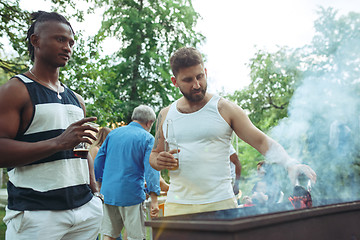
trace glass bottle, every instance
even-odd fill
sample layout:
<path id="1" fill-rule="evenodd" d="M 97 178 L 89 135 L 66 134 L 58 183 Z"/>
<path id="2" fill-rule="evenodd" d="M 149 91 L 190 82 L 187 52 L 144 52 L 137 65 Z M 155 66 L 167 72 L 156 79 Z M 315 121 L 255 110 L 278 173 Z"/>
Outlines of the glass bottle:
<path id="1" fill-rule="evenodd" d="M 179 152 L 178 145 L 176 139 L 173 122 L 171 119 L 168 119 L 167 122 L 165 138 L 165 151 L 169 151 L 175 149 L 177 150 L 177 152 L 173 154 L 175 159 L 177 160 L 177 166 L 170 169 L 168 170 L 177 170 L 179 167 L 179 155 L 178 150 Z"/>

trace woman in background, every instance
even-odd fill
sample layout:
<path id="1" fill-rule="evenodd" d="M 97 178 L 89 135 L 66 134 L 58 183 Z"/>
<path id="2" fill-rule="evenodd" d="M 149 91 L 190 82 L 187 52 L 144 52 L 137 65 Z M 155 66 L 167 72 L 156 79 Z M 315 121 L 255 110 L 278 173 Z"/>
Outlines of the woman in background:
<path id="1" fill-rule="evenodd" d="M 102 127 L 98 132 L 96 136 L 98 140 L 94 141 L 89 150 L 89 153 L 94 160 L 101 146 L 105 140 L 107 135 L 110 133 L 111 129 L 107 127 Z"/>

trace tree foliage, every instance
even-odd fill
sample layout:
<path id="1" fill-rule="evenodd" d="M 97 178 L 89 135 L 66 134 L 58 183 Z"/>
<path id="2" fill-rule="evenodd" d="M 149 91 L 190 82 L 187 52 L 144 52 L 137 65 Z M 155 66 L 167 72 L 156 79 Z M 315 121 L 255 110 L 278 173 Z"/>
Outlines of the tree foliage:
<path id="1" fill-rule="evenodd" d="M 0 49 L 3 49 L 0 53 L 0 72 L 3 72 L 7 77 L 9 73 L 10 74 L 15 74 L 24 71 L 26 68 L 26 64 L 28 60 L 26 57 L 27 54 L 26 49 L 26 45 L 24 40 L 26 36 L 27 25 L 29 18 L 29 12 L 21 10 L 19 4 L 19 0 L 12 1 L 0 1 L 0 38 L 8 41 L 13 49 L 19 56 L 5 52 L 4 45 L 1 41 L 0 44 Z"/>
<path id="2" fill-rule="evenodd" d="M 300 81 L 302 75 L 299 66 L 299 59 L 296 51 L 286 48 L 282 48 L 274 53 L 267 52 L 263 50 L 258 50 L 248 65 L 250 69 L 250 73 L 251 83 L 244 89 L 235 91 L 234 94 L 225 96 L 229 99 L 235 102 L 246 111 L 253 124 L 263 131 L 266 132 L 273 127 L 282 119 L 288 116 L 287 109 L 297 83 Z M 244 142 L 239 142 L 238 154 L 244 167 L 242 176 L 252 175 L 253 171 L 256 167 L 257 162 L 263 160 L 263 156 L 253 148 Z"/>
<path id="3" fill-rule="evenodd" d="M 111 36 L 121 41 L 122 47 L 112 56 L 112 60 L 106 69 L 107 74 L 106 78 L 102 78 L 104 90 L 111 94 L 113 99 L 117 99 L 117 103 L 112 106 L 112 113 L 122 112 L 124 117 L 125 122 L 129 122 L 133 108 L 140 104 L 146 104 L 154 107 L 157 109 L 169 104 L 171 100 L 178 97 L 179 95 L 175 88 L 171 85 L 170 76 L 169 57 L 177 48 L 187 45 L 195 46 L 205 38 L 193 30 L 199 16 L 194 10 L 190 1 L 179 0 L 175 1 L 159 0 L 115 0 L 113 1 L 97 1 L 99 5 L 106 8 L 101 30 L 99 32 L 97 38 L 102 39 Z"/>
<path id="4" fill-rule="evenodd" d="M 123 0 L 109 1 L 83 0 L 82 3 L 88 3 L 88 9 L 80 10 L 73 0 L 51 0 L 54 10 L 66 16 L 70 22 L 84 20 L 85 13 L 93 13 L 95 9 L 105 9 L 102 26 L 97 35 L 85 37 L 82 31 L 76 31 L 76 43 L 72 59 L 66 67 L 61 69 L 60 78 L 66 85 L 83 96 L 86 102 L 88 115 L 98 116 L 98 122 L 102 125 L 124 121 L 129 122 L 133 108 L 140 104 L 147 104 L 158 110 L 180 95 L 171 84 L 170 77 L 169 57 L 177 48 L 187 45 L 195 46 L 204 40 L 203 36 L 193 30 L 199 16 L 193 8 L 190 0 L 169 1 L 165 0 Z M 5 72 L 1 74 L 1 81 L 5 81 L 9 76 L 26 71 L 31 63 L 27 54 L 25 40 L 26 32 L 29 26 L 29 13 L 19 8 L 19 0 L 10 1 L 0 2 L 1 20 L 0 36 L 9 40 L 18 57 L 13 57 L 6 54 L 0 58 L 0 68 Z M 106 56 L 102 52 L 101 43 L 109 37 L 115 37 L 123 46 L 110 56 Z"/>
<path id="5" fill-rule="evenodd" d="M 305 47 L 303 57 L 306 68 L 304 72 L 304 83 L 298 92 L 310 89 L 303 86 L 309 86 L 317 91 L 308 91 L 310 96 L 304 103 L 312 106 L 308 112 L 310 125 L 303 138 L 303 159 L 316 168 L 319 176 L 319 187 L 332 183 L 332 188 L 321 188 L 319 194 L 332 197 L 333 192 L 344 193 L 345 197 L 349 199 L 360 196 L 360 193 L 356 186 L 360 183 L 359 175 L 360 169 L 359 141 L 357 135 L 360 130 L 359 122 L 360 100 L 360 89 L 359 85 L 360 79 L 360 13 L 351 13 L 339 17 L 337 11 L 331 8 L 319 8 L 319 17 L 315 22 L 316 33 L 311 44 Z M 323 103 L 321 105 L 316 103 L 316 98 Z M 330 160 L 332 165 L 327 165 Z"/>
<path id="6" fill-rule="evenodd" d="M 330 9 L 319 8 L 319 16 L 314 24 L 316 31 L 312 43 L 295 50 L 283 48 L 274 53 L 269 53 L 260 49 L 250 61 L 251 77 L 251 84 L 245 89 L 238 91 L 228 97 L 235 101 L 249 113 L 249 117 L 257 127 L 270 134 L 283 145 L 290 155 L 301 161 L 310 165 L 318 173 L 318 182 L 313 192 L 314 196 L 321 198 L 334 198 L 334 192 L 337 198 L 354 199 L 360 195 L 357 187 L 360 181 L 359 176 L 360 169 L 359 142 L 356 134 L 360 131 L 359 122 L 360 98 L 359 90 L 360 74 L 360 13 L 352 13 L 338 17 L 336 10 Z M 243 165 L 255 167 L 256 161 L 260 160 L 261 156 L 246 144 L 241 142 L 239 153 Z M 244 175 L 248 176 L 250 171 L 244 171 Z"/>
<path id="7" fill-rule="evenodd" d="M 60 77 L 61 81 L 63 82 L 73 90 L 81 95 L 86 100 L 87 114 L 89 116 L 97 116 L 98 118 L 97 122 L 102 126 L 109 125 L 109 123 L 114 123 L 119 122 L 123 115 L 121 111 L 114 111 L 119 105 L 120 100 L 115 98 L 109 91 L 109 88 L 103 80 L 113 73 L 107 70 L 111 57 L 109 56 L 100 56 L 101 50 L 100 42 L 96 41 L 96 37 L 91 36 L 86 39 L 79 32 L 76 40 L 76 44 L 73 55 L 67 66 L 62 69 L 62 73 Z"/>
<path id="8" fill-rule="evenodd" d="M 289 49 L 283 48 L 274 53 L 270 53 L 260 49 L 251 60 L 250 58 L 250 73 L 251 83 L 244 90 L 235 91 L 233 95 L 229 95 L 228 98 L 236 102 L 244 109 L 249 112 L 249 117 L 256 126 L 264 131 L 266 131 L 273 126 L 276 125 L 279 120 L 287 116 L 287 107 L 294 91 L 295 83 L 301 78 L 301 72 L 298 67 L 299 60 L 296 55 Z"/>

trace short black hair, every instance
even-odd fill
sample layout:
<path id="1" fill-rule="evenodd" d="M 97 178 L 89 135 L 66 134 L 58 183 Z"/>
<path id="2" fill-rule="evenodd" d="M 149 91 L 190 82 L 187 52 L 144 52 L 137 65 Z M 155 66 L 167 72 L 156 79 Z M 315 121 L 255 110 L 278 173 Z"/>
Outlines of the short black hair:
<path id="1" fill-rule="evenodd" d="M 34 47 L 31 43 L 30 37 L 34 32 L 36 24 L 41 22 L 54 21 L 67 24 L 70 28 L 73 34 L 75 35 L 74 31 L 71 25 L 66 19 L 65 17 L 55 12 L 36 11 L 38 12 L 33 12 L 31 15 L 31 19 L 30 19 L 32 23 L 30 27 L 27 32 L 27 35 L 26 40 L 28 41 L 27 46 L 28 44 L 28 49 L 30 56 L 31 60 L 34 61 Z"/>

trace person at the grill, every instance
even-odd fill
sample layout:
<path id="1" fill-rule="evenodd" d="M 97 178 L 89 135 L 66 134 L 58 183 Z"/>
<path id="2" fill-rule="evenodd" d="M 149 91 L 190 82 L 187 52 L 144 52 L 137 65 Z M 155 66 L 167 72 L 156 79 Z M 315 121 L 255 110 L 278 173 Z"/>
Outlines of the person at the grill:
<path id="1" fill-rule="evenodd" d="M 38 11 L 31 14 L 32 22 L 27 35 L 29 53 L 34 64 L 32 68 L 23 74 L 17 75 L 0 87 L 0 166 L 8 168 L 9 181 L 7 186 L 8 192 L 8 204 L 4 221 L 7 225 L 6 239 L 95 239 L 99 230 L 102 213 L 102 201 L 96 196 L 97 190 L 93 170 L 93 162 L 89 154 L 86 160 L 74 155 L 73 148 L 82 141 L 91 144 L 90 139 L 96 139 L 89 131 L 97 132 L 96 128 L 84 124 L 97 119 L 95 117 L 85 118 L 85 106 L 83 98 L 59 82 L 59 75 L 60 67 L 64 67 L 70 59 L 74 43 L 74 32 L 69 22 L 59 13 Z"/>
<path id="2" fill-rule="evenodd" d="M 246 114 L 239 106 L 216 95 L 207 92 L 207 71 L 204 65 L 201 53 L 194 48 L 184 47 L 176 51 L 170 58 L 170 63 L 173 74 L 171 81 L 181 92 L 183 96 L 167 107 L 161 110 L 157 118 L 155 142 L 150 158 L 151 165 L 158 170 L 169 169 L 170 181 L 170 186 L 165 205 L 165 216 L 234 208 L 238 207 L 232 188 L 229 167 L 229 151 L 231 136 L 233 131 L 243 140 L 252 146 L 265 156 L 268 162 L 276 162 L 283 165 L 287 169 L 290 179 L 294 183 L 298 173 L 303 172 L 312 180 L 316 181 L 316 173 L 308 166 L 300 163 L 288 156 L 282 146 L 255 127 L 251 122 Z M 173 149 L 168 152 L 164 151 L 166 124 L 168 119 L 172 120 L 179 150 Z M 179 159 L 175 159 L 173 154 L 179 151 Z M 179 166 L 178 170 L 172 170 L 177 164 L 179 160 Z"/>

